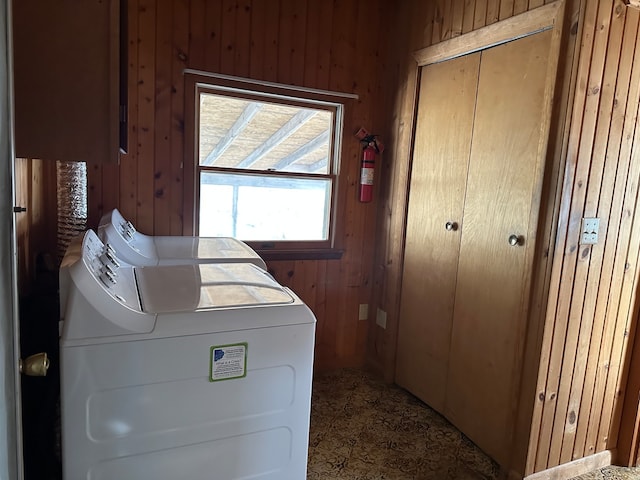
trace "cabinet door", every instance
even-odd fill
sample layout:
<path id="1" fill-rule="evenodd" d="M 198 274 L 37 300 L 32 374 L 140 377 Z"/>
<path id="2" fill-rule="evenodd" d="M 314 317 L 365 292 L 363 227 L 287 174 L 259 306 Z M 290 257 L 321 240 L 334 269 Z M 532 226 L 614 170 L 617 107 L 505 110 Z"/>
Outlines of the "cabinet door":
<path id="1" fill-rule="evenodd" d="M 504 465 L 508 461 L 510 438 L 517 402 L 529 296 L 528 292 L 544 164 L 550 99 L 545 94 L 552 31 L 547 31 L 483 51 L 481 63 L 458 268 L 445 414 L 459 428 L 491 456 Z M 511 235 L 522 236 L 523 244 L 513 246 L 508 242 Z"/>
<path id="2" fill-rule="evenodd" d="M 14 101 L 15 105 L 15 149 L 18 157 L 91 162 L 97 163 L 118 161 L 120 145 L 119 133 L 120 87 L 120 0 L 13 0 Z"/>
<path id="3" fill-rule="evenodd" d="M 443 412 L 457 267 L 463 208 L 473 121 L 480 53 L 422 67 L 420 84 L 409 200 L 396 371 L 396 382 L 438 410 Z"/>

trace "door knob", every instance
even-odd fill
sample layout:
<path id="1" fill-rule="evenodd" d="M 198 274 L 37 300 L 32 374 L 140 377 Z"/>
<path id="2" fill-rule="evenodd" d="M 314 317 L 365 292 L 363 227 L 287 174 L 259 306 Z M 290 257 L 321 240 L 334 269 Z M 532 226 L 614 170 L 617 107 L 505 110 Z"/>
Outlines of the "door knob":
<path id="1" fill-rule="evenodd" d="M 458 225 L 456 222 L 452 222 L 450 221 L 445 224 L 445 229 L 448 231 L 455 231 L 458 229 Z"/>
<path id="2" fill-rule="evenodd" d="M 28 356 L 25 360 L 19 359 L 19 372 L 28 376 L 46 376 L 50 363 L 47 355 L 44 351 L 40 353 Z"/>
<path id="3" fill-rule="evenodd" d="M 524 244 L 524 238 L 525 237 L 513 234 L 509 237 L 508 241 L 511 246 L 520 246 Z"/>

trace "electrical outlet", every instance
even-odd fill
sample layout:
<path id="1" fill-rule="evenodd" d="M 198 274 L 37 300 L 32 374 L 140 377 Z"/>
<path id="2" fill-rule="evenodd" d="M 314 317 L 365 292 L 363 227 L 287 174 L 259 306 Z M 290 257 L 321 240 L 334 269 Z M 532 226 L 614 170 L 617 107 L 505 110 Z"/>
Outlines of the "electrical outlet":
<path id="1" fill-rule="evenodd" d="M 360 304 L 359 307 L 359 315 L 358 319 L 361 320 L 367 320 L 368 318 L 368 304 Z"/>
<path id="2" fill-rule="evenodd" d="M 386 312 L 378 308 L 376 314 L 376 324 L 384 329 L 386 329 L 387 316 Z"/>
<path id="3" fill-rule="evenodd" d="M 599 222 L 600 218 L 583 218 L 581 231 L 580 244 L 597 244 L 598 242 Z"/>

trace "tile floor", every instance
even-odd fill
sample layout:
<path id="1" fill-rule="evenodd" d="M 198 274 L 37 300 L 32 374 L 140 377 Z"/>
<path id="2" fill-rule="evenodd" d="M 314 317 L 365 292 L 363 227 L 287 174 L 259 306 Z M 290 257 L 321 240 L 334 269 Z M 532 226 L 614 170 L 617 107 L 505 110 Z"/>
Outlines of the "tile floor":
<path id="1" fill-rule="evenodd" d="M 444 418 L 400 388 L 386 384 L 372 375 L 360 370 L 341 370 L 336 372 L 319 373 L 315 375 L 313 391 L 308 472 L 307 480 L 493 480 L 498 478 L 499 472 L 498 466 Z M 617 467 L 609 467 L 574 479 L 579 480 L 621 480 L 640 479 L 640 469 L 621 469 Z"/>

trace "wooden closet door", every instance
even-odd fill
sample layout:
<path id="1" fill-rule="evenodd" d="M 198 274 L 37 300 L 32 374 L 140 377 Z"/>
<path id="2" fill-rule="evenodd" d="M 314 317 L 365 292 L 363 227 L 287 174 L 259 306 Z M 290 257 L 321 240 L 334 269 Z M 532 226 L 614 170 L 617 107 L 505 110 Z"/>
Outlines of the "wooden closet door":
<path id="1" fill-rule="evenodd" d="M 480 57 L 479 53 L 422 68 L 418 104 L 408 211 L 396 371 L 396 382 L 442 413 L 444 407 L 454 298 L 462 219 Z M 450 230 L 445 229 L 447 222 L 455 223 Z"/>
<path id="2" fill-rule="evenodd" d="M 545 154 L 544 147 L 548 133 L 549 98 L 545 94 L 552 31 L 546 31 L 489 49 L 482 52 L 473 135 L 458 268 L 445 414 L 453 423 L 499 463 L 508 464 L 511 436 L 517 405 L 529 295 L 529 280 L 532 270 L 531 260 L 534 246 Z M 511 235 L 521 236 L 524 244 L 513 246 L 508 242 Z"/>

